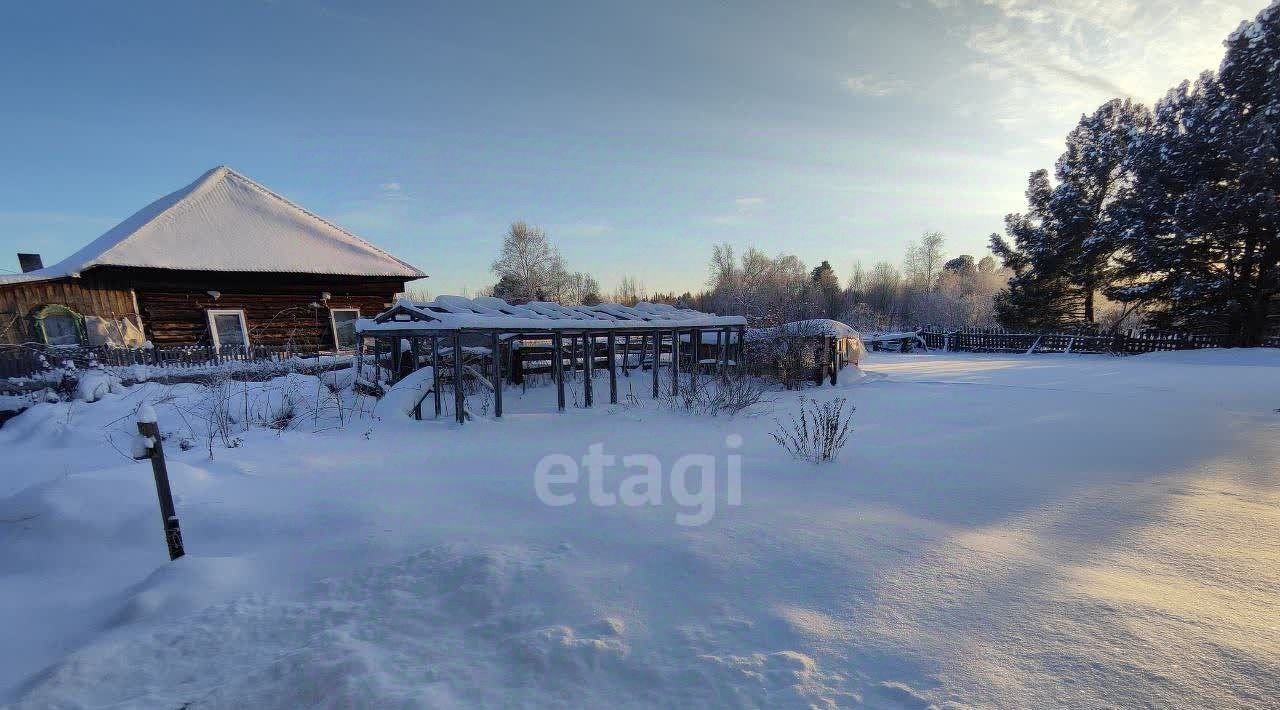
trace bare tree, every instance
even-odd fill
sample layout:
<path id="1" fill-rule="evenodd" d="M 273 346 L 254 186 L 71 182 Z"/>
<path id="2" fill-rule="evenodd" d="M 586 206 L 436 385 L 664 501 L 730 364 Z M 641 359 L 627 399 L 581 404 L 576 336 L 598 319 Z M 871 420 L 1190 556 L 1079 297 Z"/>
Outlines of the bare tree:
<path id="1" fill-rule="evenodd" d="M 520 302 L 554 298 L 562 293 L 567 284 L 561 277 L 565 272 L 561 257 L 542 229 L 529 225 L 523 221 L 517 221 L 512 223 L 504 239 L 501 254 L 493 263 L 492 269 L 499 278 L 499 285 L 494 289 L 501 297 Z"/>
<path id="2" fill-rule="evenodd" d="M 910 286 L 920 288 L 925 291 L 931 291 L 936 285 L 938 275 L 942 269 L 944 258 L 943 245 L 946 239 L 941 232 L 927 232 L 921 235 L 920 241 L 908 243 L 904 260 L 904 272 Z"/>

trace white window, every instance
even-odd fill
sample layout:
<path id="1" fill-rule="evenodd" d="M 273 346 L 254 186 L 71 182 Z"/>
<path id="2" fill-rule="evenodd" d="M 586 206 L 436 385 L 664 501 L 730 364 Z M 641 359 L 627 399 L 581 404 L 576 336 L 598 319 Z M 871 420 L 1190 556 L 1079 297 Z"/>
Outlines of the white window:
<path id="1" fill-rule="evenodd" d="M 211 339 L 216 349 L 220 351 L 224 347 L 249 347 L 246 322 L 243 310 L 208 310 Z"/>
<path id="2" fill-rule="evenodd" d="M 334 335 L 335 348 L 339 350 L 354 350 L 356 343 L 355 323 L 360 314 L 358 309 L 346 309 L 336 308 L 330 309 L 332 330 Z"/>

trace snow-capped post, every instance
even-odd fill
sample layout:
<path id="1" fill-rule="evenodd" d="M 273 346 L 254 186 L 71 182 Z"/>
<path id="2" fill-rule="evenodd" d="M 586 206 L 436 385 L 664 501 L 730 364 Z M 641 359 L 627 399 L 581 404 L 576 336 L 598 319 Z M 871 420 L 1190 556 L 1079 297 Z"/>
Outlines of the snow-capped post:
<path id="1" fill-rule="evenodd" d="M 151 461 L 170 560 L 175 560 L 184 555 L 184 550 L 179 520 L 177 516 L 172 496 L 156 415 L 153 408 L 148 404 L 144 403 L 137 410 L 137 425 L 142 451 L 135 451 L 135 458 L 147 458 Z"/>

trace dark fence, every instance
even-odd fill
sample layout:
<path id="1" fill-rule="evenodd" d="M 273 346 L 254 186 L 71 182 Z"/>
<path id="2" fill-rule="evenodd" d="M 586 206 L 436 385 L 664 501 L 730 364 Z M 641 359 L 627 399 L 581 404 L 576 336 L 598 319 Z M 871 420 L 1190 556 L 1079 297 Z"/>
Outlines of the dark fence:
<path id="1" fill-rule="evenodd" d="M 294 347 L 257 345 L 249 347 L 223 347 L 219 350 L 209 346 L 184 346 L 153 348 L 81 347 L 23 346 L 0 346 L 0 379 L 30 377 L 44 371 L 63 367 L 68 363 L 82 369 L 96 365 L 116 367 L 138 365 L 160 368 L 191 368 L 222 365 L 232 363 L 263 363 L 282 362 L 294 357 L 317 358 L 317 352 L 300 350 Z"/>
<path id="2" fill-rule="evenodd" d="M 1132 331 L 1109 334 L 1081 333 L 1013 333 L 995 329 L 973 329 L 952 330 L 924 329 L 919 334 L 929 349 L 972 352 L 1063 353 L 1085 353 L 1127 355 L 1161 351 L 1174 351 L 1231 347 L 1232 339 L 1229 335 L 1176 333 L 1156 331 Z M 1280 347 L 1280 335 L 1266 338 L 1263 345 L 1269 347 Z"/>

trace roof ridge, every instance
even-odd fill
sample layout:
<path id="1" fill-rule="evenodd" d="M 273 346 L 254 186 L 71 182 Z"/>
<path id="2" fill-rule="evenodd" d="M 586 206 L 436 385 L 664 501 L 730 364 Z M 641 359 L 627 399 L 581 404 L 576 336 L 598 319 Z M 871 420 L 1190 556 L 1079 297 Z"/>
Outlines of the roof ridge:
<path id="1" fill-rule="evenodd" d="M 426 274 L 416 267 L 387 252 L 361 237 L 290 200 L 226 165 L 220 165 L 215 171 L 220 170 L 241 180 L 251 187 L 265 194 L 278 200 L 312 218 L 317 220 L 351 238 L 360 244 L 396 262 L 405 267 L 422 273 L 425 278 Z"/>

